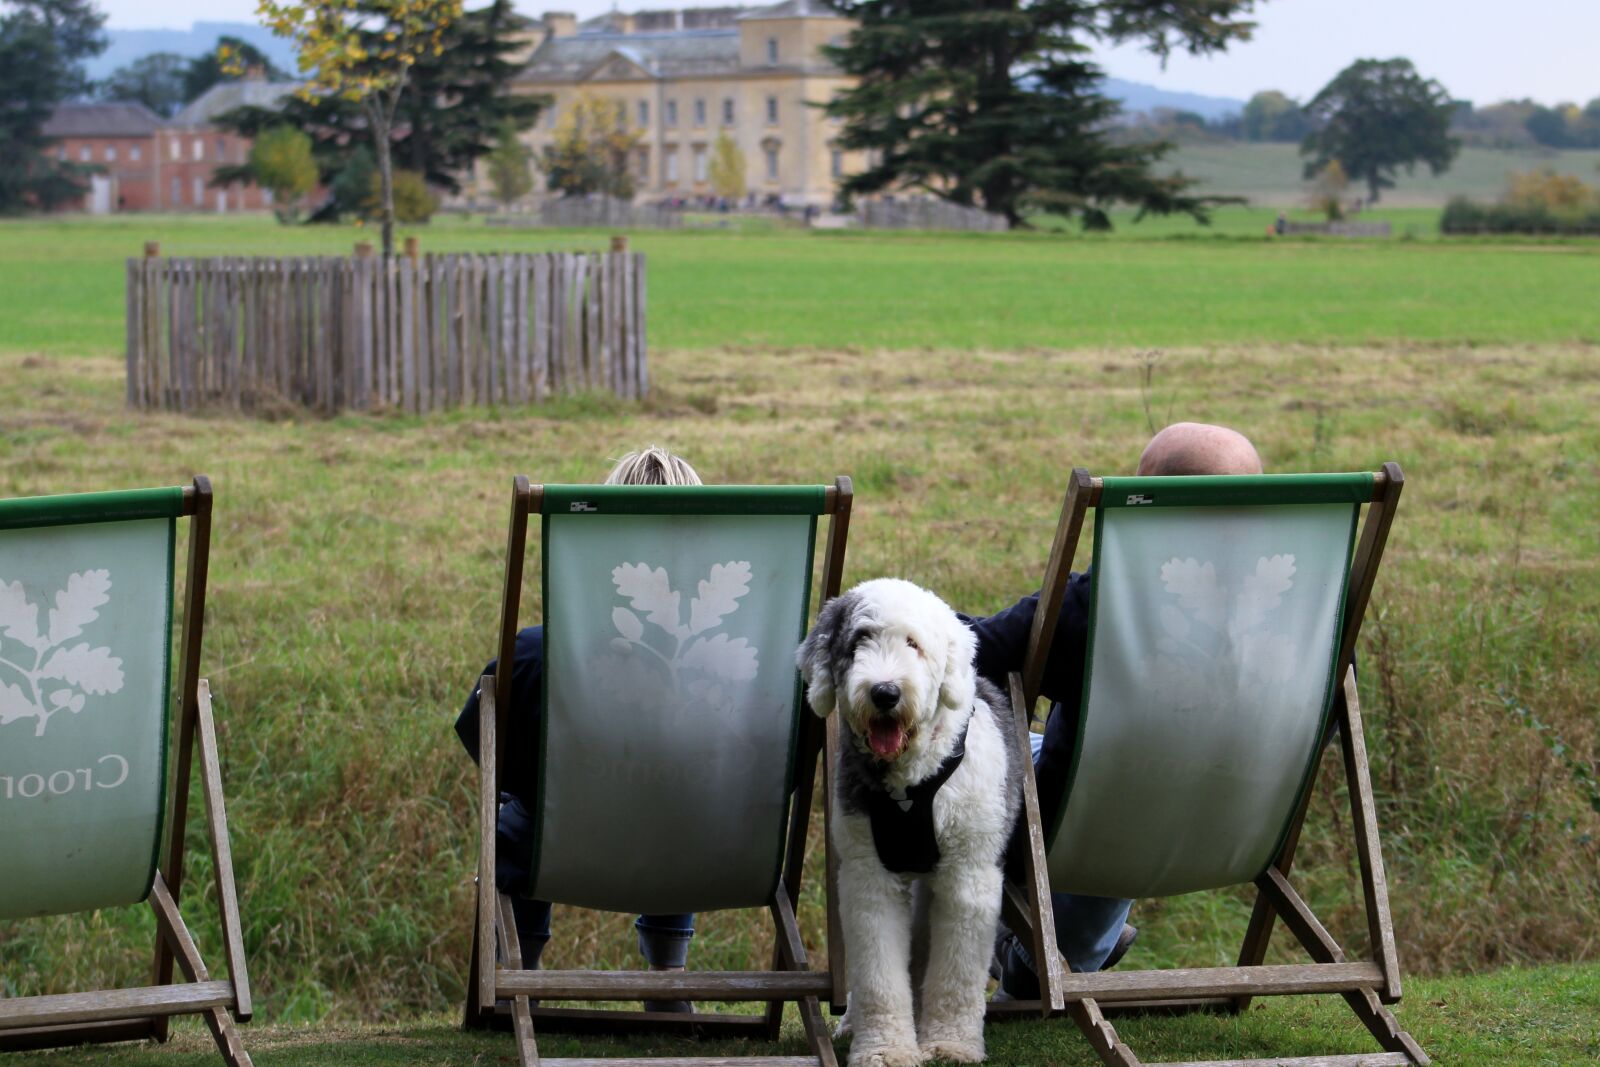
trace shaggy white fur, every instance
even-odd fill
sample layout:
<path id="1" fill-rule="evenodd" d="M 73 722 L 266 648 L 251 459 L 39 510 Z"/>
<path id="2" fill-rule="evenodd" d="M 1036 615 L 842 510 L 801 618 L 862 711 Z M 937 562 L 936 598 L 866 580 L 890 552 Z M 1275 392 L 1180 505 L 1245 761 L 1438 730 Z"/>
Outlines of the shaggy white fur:
<path id="1" fill-rule="evenodd" d="M 837 768 L 831 837 L 839 856 L 839 906 L 846 951 L 849 1003 L 840 1031 L 853 1033 L 849 1067 L 911 1067 L 933 1057 L 968 1064 L 984 1060 L 985 990 L 1002 886 L 1001 860 L 1020 802 L 1020 778 L 1004 730 L 1009 709 L 997 692 L 974 674 L 974 636 L 939 597 L 907 581 L 883 579 L 865 582 L 827 604 L 797 655 L 810 703 L 819 716 L 839 711 L 849 737 Z M 965 757 L 932 798 L 932 823 L 939 859 L 930 872 L 920 875 L 893 873 L 881 862 L 867 810 L 871 790 L 887 790 L 892 799 L 936 774 L 965 731 Z"/>

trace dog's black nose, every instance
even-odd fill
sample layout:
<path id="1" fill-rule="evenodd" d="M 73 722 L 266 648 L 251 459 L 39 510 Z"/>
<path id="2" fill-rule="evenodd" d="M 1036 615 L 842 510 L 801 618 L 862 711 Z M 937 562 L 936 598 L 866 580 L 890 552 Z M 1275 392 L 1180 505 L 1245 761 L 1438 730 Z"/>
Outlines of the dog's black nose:
<path id="1" fill-rule="evenodd" d="M 892 682 L 884 682 L 873 685 L 870 690 L 870 696 L 874 705 L 881 711 L 889 711 L 897 705 L 901 696 L 900 688 Z"/>

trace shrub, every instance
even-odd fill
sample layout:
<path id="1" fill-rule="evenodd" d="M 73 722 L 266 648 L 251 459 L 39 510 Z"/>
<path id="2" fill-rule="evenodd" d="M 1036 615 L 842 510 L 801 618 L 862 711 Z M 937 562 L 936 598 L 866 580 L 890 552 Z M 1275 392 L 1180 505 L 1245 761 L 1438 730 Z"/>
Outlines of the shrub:
<path id="1" fill-rule="evenodd" d="M 317 185 L 318 171 L 312 156 L 311 139 L 304 133 L 290 126 L 277 126 L 264 131 L 252 144 L 249 157 L 249 168 L 257 183 L 272 194 L 275 215 L 280 223 L 291 223 L 298 217 L 301 199 Z"/>
<path id="2" fill-rule="evenodd" d="M 412 224 L 426 223 L 437 209 L 438 203 L 422 176 L 414 171 L 395 170 L 392 175 L 395 218 L 397 222 Z M 381 188 L 381 173 L 374 172 L 370 181 L 368 197 L 363 202 L 364 215 L 371 219 L 381 218 L 382 193 Z"/>
<path id="3" fill-rule="evenodd" d="M 1446 234 L 1501 234 L 1600 235 L 1600 194 L 1576 178 L 1546 170 L 1512 175 L 1506 192 L 1496 204 L 1480 204 L 1461 197 L 1453 198 L 1447 205 L 1441 218 L 1441 231 Z"/>

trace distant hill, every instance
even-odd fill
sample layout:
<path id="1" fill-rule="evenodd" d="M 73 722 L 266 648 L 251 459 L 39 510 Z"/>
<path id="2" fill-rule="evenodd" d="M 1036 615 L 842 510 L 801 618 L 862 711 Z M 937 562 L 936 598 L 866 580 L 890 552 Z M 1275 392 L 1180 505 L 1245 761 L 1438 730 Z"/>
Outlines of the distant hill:
<path id="1" fill-rule="evenodd" d="M 188 30 L 160 29 L 110 29 L 106 31 L 109 44 L 105 52 L 86 63 L 90 78 L 104 78 L 115 70 L 151 53 L 170 52 L 193 58 L 213 49 L 220 36 L 234 36 L 255 45 L 279 67 L 290 72 L 296 71 L 296 56 L 292 45 L 259 24 L 232 22 L 197 22 Z"/>
<path id="2" fill-rule="evenodd" d="M 1168 90 L 1154 86 L 1107 77 L 1102 82 L 1103 90 L 1107 96 L 1120 101 L 1126 112 L 1147 112 L 1160 108 L 1194 112 L 1209 120 L 1216 120 L 1231 114 L 1241 114 L 1247 101 L 1232 98 L 1211 96 L 1201 94 Z"/>
<path id="3" fill-rule="evenodd" d="M 292 72 L 296 70 L 295 52 L 289 43 L 258 24 L 245 22 L 196 22 L 189 30 L 161 29 L 138 30 L 108 29 L 108 50 L 87 63 L 90 78 L 101 78 L 145 55 L 157 52 L 172 52 L 189 58 L 213 49 L 218 38 L 225 35 L 237 37 L 253 44 L 265 53 L 282 69 Z M 1118 100 L 1127 112 L 1147 112 L 1158 108 L 1191 111 L 1213 120 L 1242 111 L 1245 104 L 1243 100 L 1170 90 L 1115 78 L 1105 78 L 1102 84 L 1106 95 Z"/>

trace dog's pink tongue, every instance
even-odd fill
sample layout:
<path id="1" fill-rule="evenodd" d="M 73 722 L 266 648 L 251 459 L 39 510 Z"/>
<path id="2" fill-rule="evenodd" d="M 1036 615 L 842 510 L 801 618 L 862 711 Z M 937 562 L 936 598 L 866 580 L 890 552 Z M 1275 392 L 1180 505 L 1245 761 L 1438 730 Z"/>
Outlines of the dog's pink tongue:
<path id="1" fill-rule="evenodd" d="M 869 725 L 869 744 L 873 752 L 879 757 L 886 760 L 894 758 L 902 749 L 904 741 L 904 734 L 898 722 L 892 719 L 873 719 Z"/>

